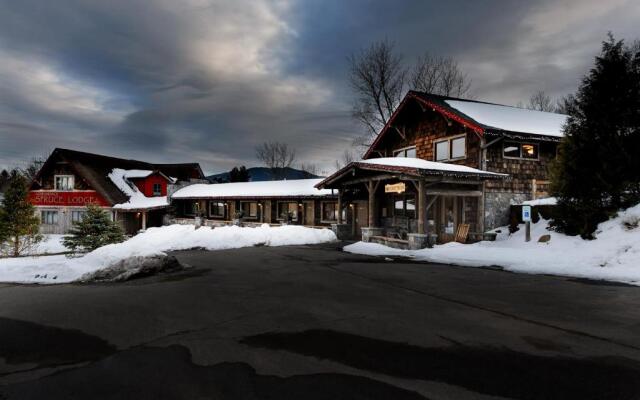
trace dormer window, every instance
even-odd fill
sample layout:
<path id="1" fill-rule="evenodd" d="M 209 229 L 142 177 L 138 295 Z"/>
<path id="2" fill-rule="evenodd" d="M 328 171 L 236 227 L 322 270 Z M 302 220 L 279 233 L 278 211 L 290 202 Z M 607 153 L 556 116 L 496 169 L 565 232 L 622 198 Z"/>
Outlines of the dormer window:
<path id="1" fill-rule="evenodd" d="M 153 196 L 161 196 L 162 194 L 162 185 L 159 183 L 154 183 L 153 186 Z"/>
<path id="2" fill-rule="evenodd" d="M 74 176 L 72 175 L 56 175 L 55 174 L 54 179 L 55 190 L 62 191 L 70 191 L 74 189 Z"/>

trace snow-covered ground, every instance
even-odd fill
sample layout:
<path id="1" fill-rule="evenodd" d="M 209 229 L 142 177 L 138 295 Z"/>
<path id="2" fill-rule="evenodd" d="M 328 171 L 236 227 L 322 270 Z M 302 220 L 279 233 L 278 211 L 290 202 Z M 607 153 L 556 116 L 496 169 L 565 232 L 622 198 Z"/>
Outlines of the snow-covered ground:
<path id="1" fill-rule="evenodd" d="M 393 249 L 379 244 L 358 242 L 343 249 L 348 252 L 379 256 L 401 256 L 410 257 L 423 261 L 452 264 L 472 267 L 496 265 L 513 272 L 559 275 L 622 282 L 640 285 L 640 204 L 620 213 L 614 218 L 599 225 L 596 240 L 583 240 L 579 237 L 573 237 L 547 230 L 548 222 L 542 219 L 536 224 L 532 224 L 532 242 L 525 242 L 524 226 L 520 225 L 520 230 L 510 236 L 507 228 L 502 228 L 495 242 L 482 242 L 471 244 L 450 243 L 432 248 L 414 251 Z M 552 239 L 547 243 L 539 243 L 538 239 L 548 233 Z"/>
<path id="2" fill-rule="evenodd" d="M 36 255 L 52 254 L 65 252 L 70 251 L 62 243 L 64 235 L 56 234 L 46 234 L 41 242 L 37 243 L 31 250 L 30 248 L 29 254 Z"/>
<path id="3" fill-rule="evenodd" d="M 330 229 L 317 229 L 291 225 L 287 226 L 271 227 L 266 224 L 256 228 L 229 226 L 213 228 L 205 227 L 198 229 L 191 225 L 173 225 L 156 228 L 152 228 L 122 243 L 105 246 L 83 256 L 69 259 L 65 255 L 0 259 L 0 282 L 37 283 L 63 283 L 78 280 L 84 275 L 98 271 L 132 258 L 145 258 L 165 255 L 167 251 L 200 248 L 215 250 L 246 247 L 258 245 L 273 246 L 315 244 L 336 240 L 335 234 Z"/>

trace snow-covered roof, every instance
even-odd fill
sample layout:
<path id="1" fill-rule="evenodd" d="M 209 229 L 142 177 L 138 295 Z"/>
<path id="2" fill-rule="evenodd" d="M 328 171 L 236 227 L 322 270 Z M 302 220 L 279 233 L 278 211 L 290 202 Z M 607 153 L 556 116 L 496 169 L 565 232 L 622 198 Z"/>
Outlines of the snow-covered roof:
<path id="1" fill-rule="evenodd" d="M 178 190 L 172 195 L 172 199 L 209 198 L 255 198 L 278 197 L 319 197 L 332 195 L 331 189 L 317 189 L 313 187 L 323 179 L 301 179 L 299 180 L 260 181 L 254 182 L 241 182 L 217 184 L 196 184 L 188 186 Z"/>
<path id="2" fill-rule="evenodd" d="M 562 114 L 538 111 L 508 106 L 469 101 L 453 100 L 444 100 L 448 105 L 478 122 L 486 126 L 501 130 L 522 133 L 560 137 L 563 136 L 563 127 L 568 117 Z"/>
<path id="3" fill-rule="evenodd" d="M 447 163 L 430 161 L 418 158 L 400 157 L 387 157 L 385 158 L 377 158 L 355 161 L 360 164 L 369 164 L 385 166 L 411 168 L 425 170 L 449 172 L 459 173 L 504 176 L 508 175 L 485 171 L 466 166 Z"/>
<path id="4" fill-rule="evenodd" d="M 538 206 L 545 205 L 557 205 L 557 198 L 555 197 L 548 197 L 546 198 L 541 198 L 522 202 L 522 205 Z"/>
<path id="5" fill-rule="evenodd" d="M 125 170 L 116 168 L 112 170 L 108 177 L 129 199 L 127 202 L 113 205 L 113 209 L 130 210 L 144 210 L 162 208 L 168 206 L 167 196 L 147 197 L 132 183 L 127 178 L 136 178 L 149 176 L 154 171 L 140 170 Z"/>

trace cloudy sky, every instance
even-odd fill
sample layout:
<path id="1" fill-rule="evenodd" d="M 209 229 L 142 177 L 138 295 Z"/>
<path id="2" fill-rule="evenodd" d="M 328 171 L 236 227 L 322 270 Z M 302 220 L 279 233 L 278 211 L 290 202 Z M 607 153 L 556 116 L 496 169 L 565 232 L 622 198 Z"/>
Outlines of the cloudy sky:
<path id="1" fill-rule="evenodd" d="M 60 0 L 0 0 L 0 167 L 18 166 L 31 157 L 45 155 L 56 146 L 159 162 L 200 162 L 206 172 L 220 172 L 238 164 L 254 165 L 254 146 L 266 140 L 284 141 L 298 149 L 298 159 L 327 168 L 362 130 L 350 117 L 352 96 L 347 81 L 347 56 L 380 39 L 391 39 L 408 62 L 424 52 L 454 57 L 472 79 L 473 94 L 480 99 L 513 105 L 540 88 L 555 97 L 574 91 L 610 29 L 618 38 L 640 38 L 640 3 L 636 0 L 445 1 L 409 0 L 405 1 L 325 0 L 294 1 L 230 0 L 114 0 L 104 1 Z"/>

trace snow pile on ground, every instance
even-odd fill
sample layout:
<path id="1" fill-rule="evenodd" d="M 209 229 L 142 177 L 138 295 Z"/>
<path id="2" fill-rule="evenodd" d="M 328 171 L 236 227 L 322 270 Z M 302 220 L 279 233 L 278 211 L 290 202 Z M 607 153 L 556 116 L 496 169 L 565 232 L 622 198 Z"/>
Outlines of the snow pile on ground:
<path id="1" fill-rule="evenodd" d="M 33 246 L 33 248 L 29 250 L 29 254 L 36 255 L 40 255 L 62 253 L 69 251 L 63 244 L 64 235 L 56 234 L 45 234 L 42 241 Z"/>
<path id="2" fill-rule="evenodd" d="M 579 237 L 573 237 L 547 230 L 548 221 L 542 219 L 537 223 L 532 225 L 532 241 L 526 243 L 524 225 L 520 225 L 520 230 L 510 235 L 507 228 L 501 228 L 495 242 L 482 242 L 471 244 L 450 243 L 416 251 L 393 249 L 379 244 L 358 242 L 343 249 L 348 252 L 379 256 L 398 256 L 411 257 L 417 260 L 474 267 L 485 266 L 499 266 L 514 272 L 557 275 L 622 282 L 640 285 L 640 204 L 620 213 L 614 218 L 599 225 L 596 240 L 583 240 Z M 551 240 L 547 243 L 537 242 L 542 235 L 550 235 Z"/>
<path id="3" fill-rule="evenodd" d="M 104 246 L 79 258 L 68 258 L 64 256 L 29 257 L 20 258 L 0 259 L 0 282 L 39 283 L 61 283 L 87 279 L 90 276 L 98 276 L 97 271 L 116 268 L 120 273 L 130 269 L 145 268 L 148 260 L 165 259 L 167 251 L 200 248 L 216 250 L 246 247 L 259 245 L 272 246 L 315 244 L 337 240 L 335 235 L 330 229 L 317 229 L 291 225 L 287 226 L 272 227 L 266 224 L 256 228 L 231 226 L 213 228 L 205 227 L 198 229 L 191 225 L 173 225 L 156 228 L 152 228 L 122 243 Z"/>

